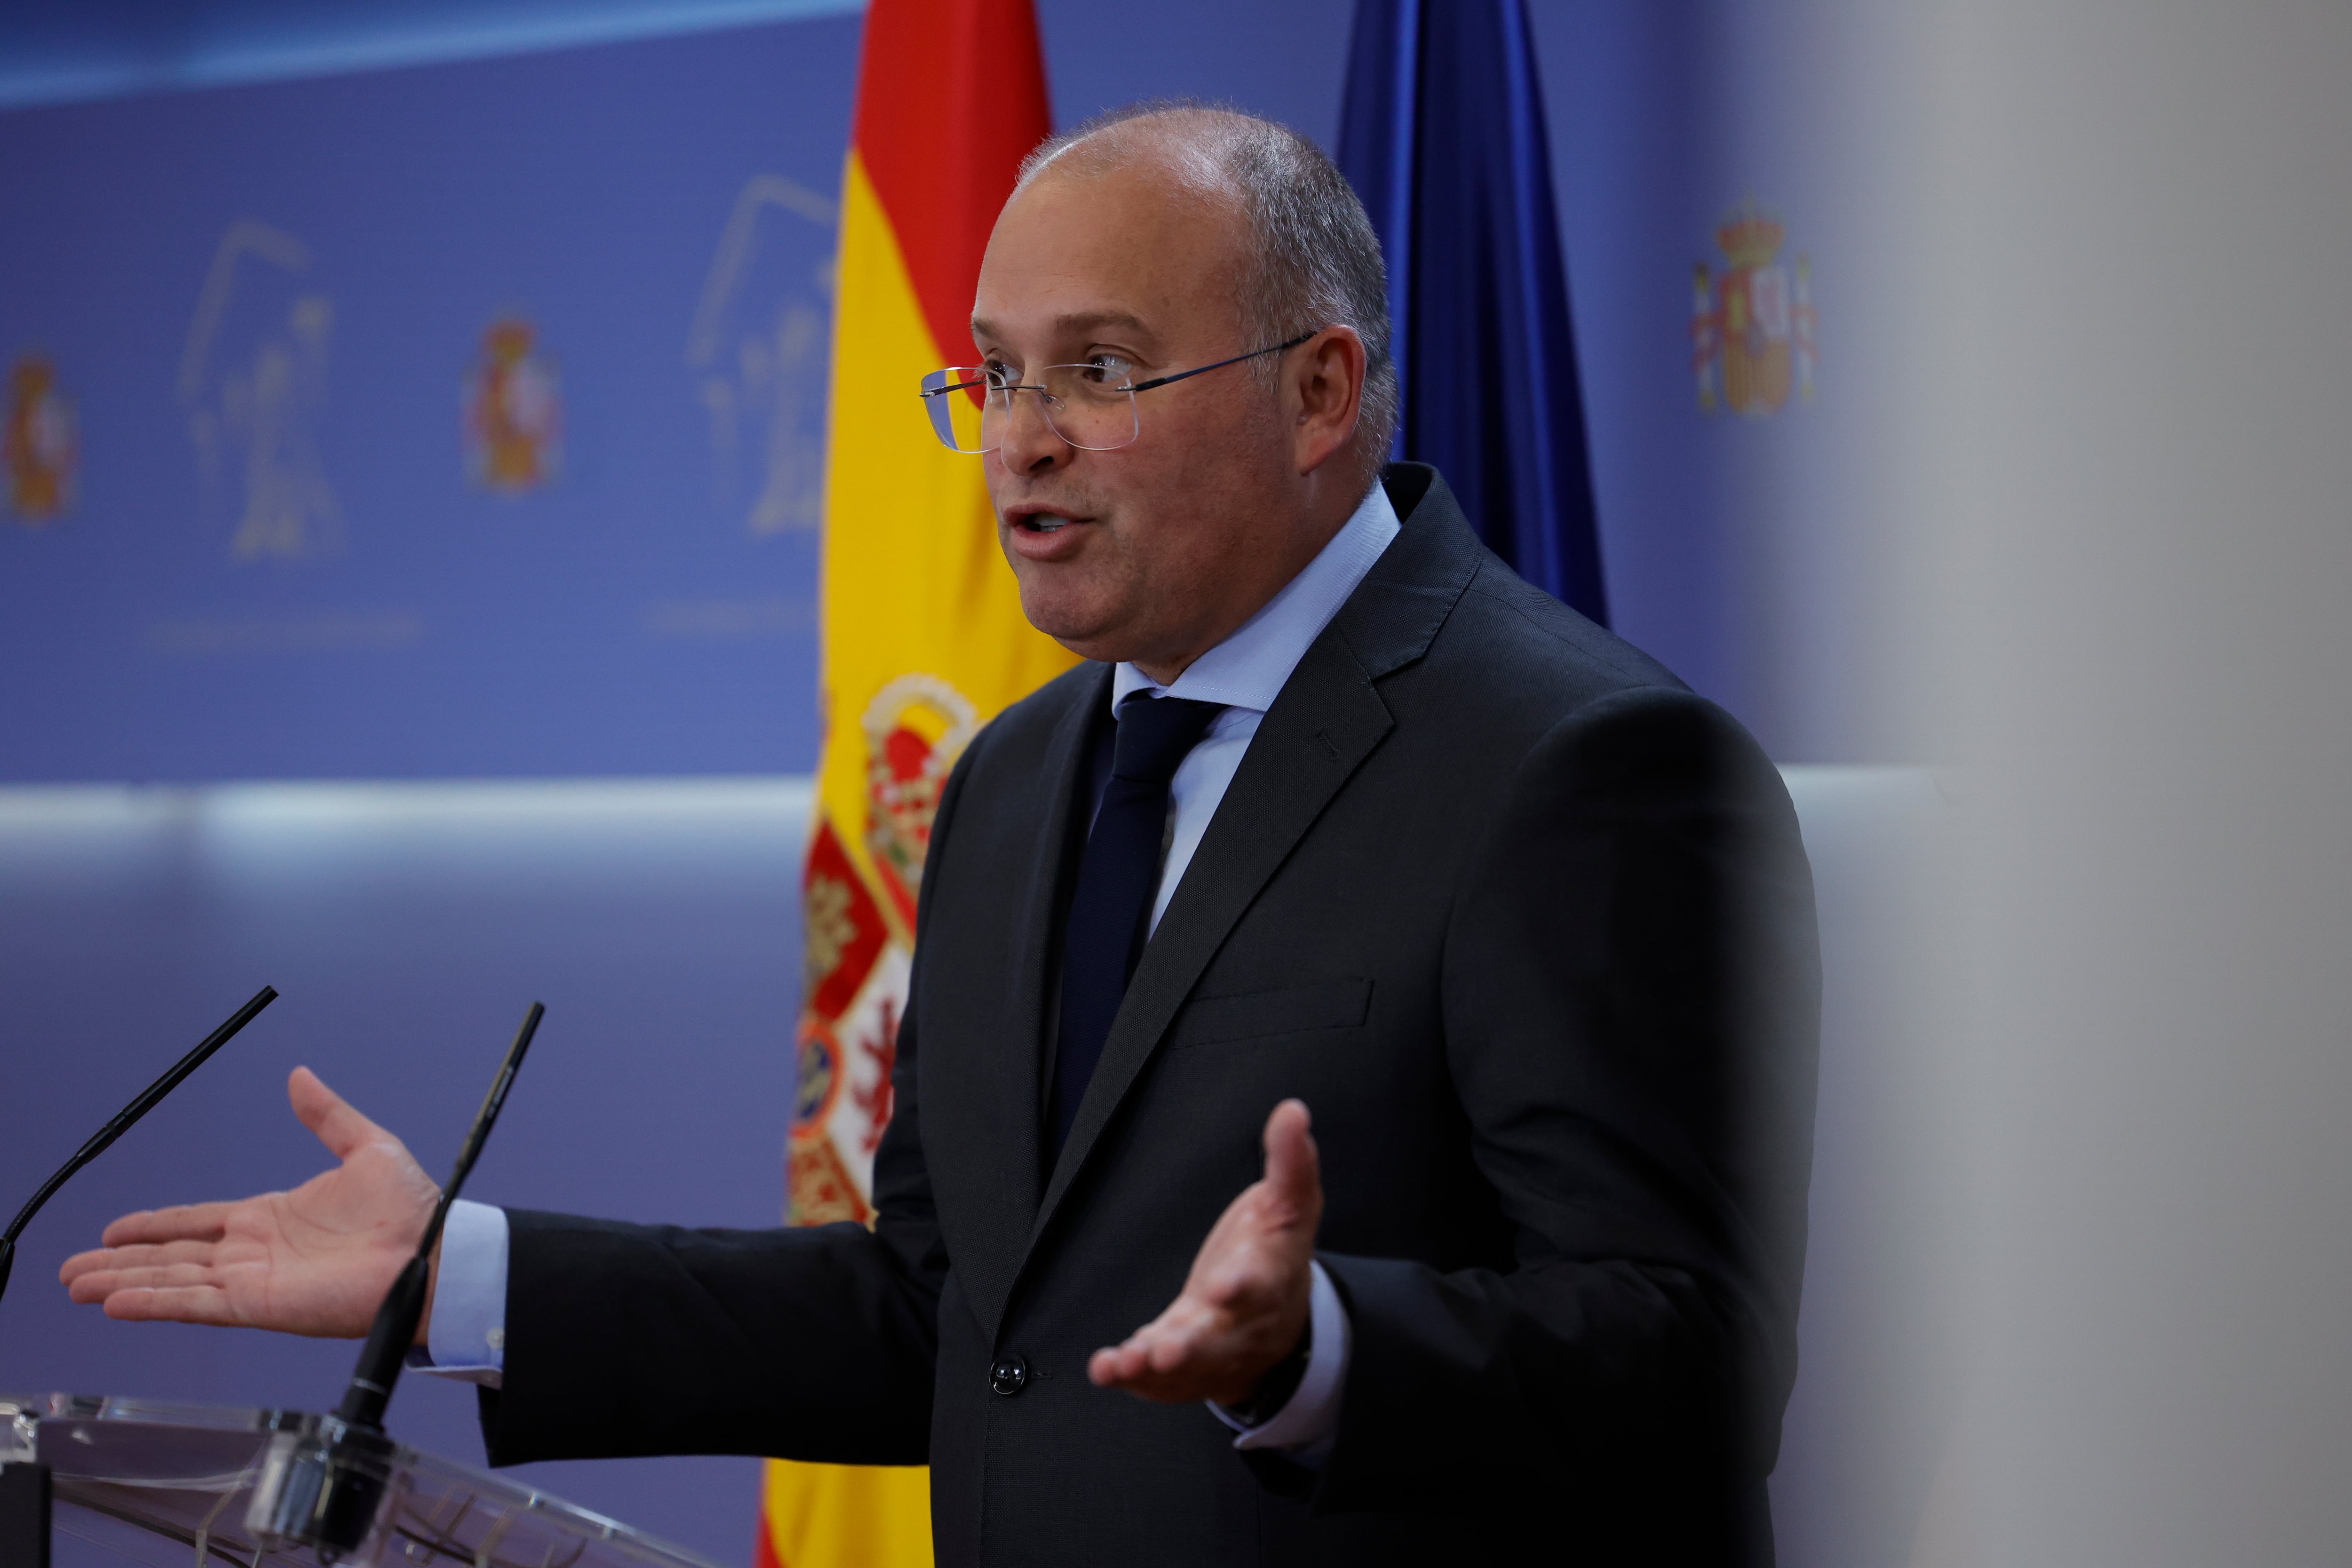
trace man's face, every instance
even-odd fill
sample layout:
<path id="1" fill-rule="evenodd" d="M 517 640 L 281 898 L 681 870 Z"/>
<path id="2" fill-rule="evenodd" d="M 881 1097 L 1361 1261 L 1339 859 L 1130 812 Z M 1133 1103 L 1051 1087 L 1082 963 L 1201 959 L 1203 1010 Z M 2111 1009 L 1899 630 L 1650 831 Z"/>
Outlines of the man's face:
<path id="1" fill-rule="evenodd" d="M 1001 448 L 982 458 L 1003 547 L 1030 622 L 1083 657 L 1177 669 L 1229 633 L 1304 564 L 1297 503 L 1298 476 L 1280 396 L 1240 364 L 1135 396 L 1141 431 L 1133 444 L 1103 452 L 1070 447 L 1043 420 L 1034 394 L 1018 394 Z M 1244 256 L 1242 221 L 1225 205 L 1173 189 L 1167 175 L 1147 164 L 1097 175 L 1044 175 L 1008 204 L 994 230 L 981 268 L 973 322 L 976 349 L 1022 384 L 1045 366 L 1103 361 L 1138 382 L 1268 346 L 1240 341 L 1234 283 Z"/>

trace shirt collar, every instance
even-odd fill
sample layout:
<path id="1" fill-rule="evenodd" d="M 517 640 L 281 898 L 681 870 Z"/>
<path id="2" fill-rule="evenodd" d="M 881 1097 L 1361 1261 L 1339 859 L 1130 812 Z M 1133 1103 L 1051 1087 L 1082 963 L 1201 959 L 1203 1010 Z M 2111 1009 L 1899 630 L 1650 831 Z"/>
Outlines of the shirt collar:
<path id="1" fill-rule="evenodd" d="M 1311 643 L 1329 623 L 1402 528 L 1383 486 L 1376 480 L 1356 510 L 1317 556 L 1241 627 L 1193 661 L 1171 686 L 1161 687 L 1128 662 L 1116 666 L 1110 696 L 1114 709 L 1134 691 L 1216 703 L 1259 712 L 1267 710 Z"/>

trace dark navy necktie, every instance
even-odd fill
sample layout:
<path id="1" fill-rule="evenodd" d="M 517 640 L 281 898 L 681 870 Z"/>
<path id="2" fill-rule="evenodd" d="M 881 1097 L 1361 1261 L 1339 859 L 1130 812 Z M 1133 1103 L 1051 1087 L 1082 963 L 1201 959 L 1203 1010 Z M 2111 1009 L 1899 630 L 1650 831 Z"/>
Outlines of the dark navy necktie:
<path id="1" fill-rule="evenodd" d="M 1171 777 L 1223 705 L 1136 693 L 1122 704 L 1116 721 L 1112 769 L 1083 852 L 1064 942 L 1060 1013 L 1052 1108 L 1055 1157 L 1066 1140 L 1144 945 L 1165 843 Z"/>

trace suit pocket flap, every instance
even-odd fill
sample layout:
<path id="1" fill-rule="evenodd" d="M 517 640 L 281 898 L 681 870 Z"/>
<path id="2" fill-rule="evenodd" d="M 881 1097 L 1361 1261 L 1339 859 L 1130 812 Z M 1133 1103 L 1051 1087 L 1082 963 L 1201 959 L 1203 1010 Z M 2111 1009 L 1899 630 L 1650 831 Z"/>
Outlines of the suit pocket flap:
<path id="1" fill-rule="evenodd" d="M 1372 984 L 1369 979 L 1351 977 L 1258 993 L 1196 997 L 1185 1006 L 1172 1032 L 1171 1048 L 1360 1026 L 1368 1016 Z"/>

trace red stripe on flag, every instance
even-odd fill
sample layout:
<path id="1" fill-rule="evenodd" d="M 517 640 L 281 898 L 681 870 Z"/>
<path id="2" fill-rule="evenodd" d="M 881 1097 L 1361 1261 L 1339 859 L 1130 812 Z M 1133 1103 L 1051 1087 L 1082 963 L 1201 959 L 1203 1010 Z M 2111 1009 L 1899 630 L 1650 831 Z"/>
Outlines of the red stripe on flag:
<path id="1" fill-rule="evenodd" d="M 756 1528 L 752 1568 L 790 1568 L 789 1564 L 784 1564 L 776 1553 L 763 1499 L 762 1506 Z"/>
<path id="2" fill-rule="evenodd" d="M 985 243 L 1025 155 L 1050 132 L 1051 121 L 1033 0 L 873 0 L 866 19 L 854 135 L 855 145 L 896 237 L 927 323 L 945 361 L 961 361 L 971 353 L 970 316 Z"/>

